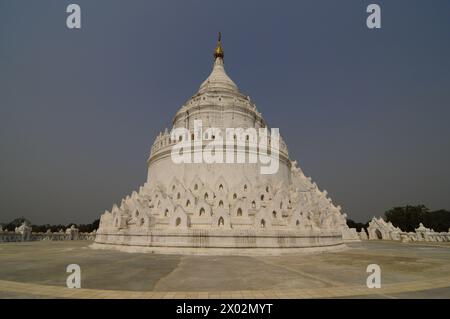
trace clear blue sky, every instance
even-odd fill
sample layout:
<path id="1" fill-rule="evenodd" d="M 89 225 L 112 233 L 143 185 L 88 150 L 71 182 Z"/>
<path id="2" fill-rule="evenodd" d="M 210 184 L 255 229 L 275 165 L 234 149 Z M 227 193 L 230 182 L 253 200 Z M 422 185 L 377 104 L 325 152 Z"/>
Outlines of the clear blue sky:
<path id="1" fill-rule="evenodd" d="M 450 0 L 363 1 L 359 0 L 260 1 L 140 0 L 123 1 L 107 0 L 42 0 L 38 1 L 0 0 L 0 221 L 6 222 L 23 215 L 35 223 L 88 223 L 144 183 L 146 178 L 146 161 L 150 147 L 157 133 L 170 124 L 176 111 L 197 89 L 210 72 L 217 31 L 222 31 L 227 72 L 243 91 L 252 97 L 270 126 L 279 128 L 289 146 L 291 155 L 322 189 L 327 189 L 336 204 L 340 204 L 351 219 L 364 222 L 394 206 L 409 204 L 424 204 L 433 209 L 450 208 Z M 67 30 L 65 8 L 70 3 L 78 3 L 82 9 L 82 30 Z M 368 30 L 365 24 L 368 3 L 379 3 L 382 9 L 382 30 Z"/>

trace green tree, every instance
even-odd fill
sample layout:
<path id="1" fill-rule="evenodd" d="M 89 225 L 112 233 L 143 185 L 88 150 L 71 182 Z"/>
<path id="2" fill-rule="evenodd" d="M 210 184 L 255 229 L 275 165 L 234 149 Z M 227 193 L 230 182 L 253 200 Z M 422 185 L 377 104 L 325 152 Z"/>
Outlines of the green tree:
<path id="1" fill-rule="evenodd" d="M 418 227 L 419 223 L 424 221 L 425 215 L 430 210 L 423 205 L 413 206 L 408 206 L 402 207 L 395 207 L 385 212 L 385 218 L 387 222 L 392 222 L 393 225 L 403 230 L 403 231 L 412 232 Z"/>
<path id="2" fill-rule="evenodd" d="M 426 227 L 433 229 L 438 232 L 448 232 L 450 227 L 450 212 L 446 210 L 440 209 L 442 210 L 433 211 L 426 214 L 425 214 L 424 218 L 423 223 Z"/>
<path id="3" fill-rule="evenodd" d="M 395 207 L 389 210 L 385 214 L 386 221 L 391 222 L 394 226 L 398 227 L 404 231 L 413 232 L 419 225 L 421 222 L 426 227 L 433 229 L 438 232 L 447 232 L 450 227 L 450 212 L 445 210 L 431 211 L 423 205 L 413 206 L 409 206 L 402 207 Z"/>
<path id="4" fill-rule="evenodd" d="M 348 227 L 353 228 L 354 228 L 359 232 L 360 232 L 362 228 L 366 228 L 368 227 L 368 223 L 362 223 L 356 222 L 350 219 L 347 219 L 347 223 Z"/>

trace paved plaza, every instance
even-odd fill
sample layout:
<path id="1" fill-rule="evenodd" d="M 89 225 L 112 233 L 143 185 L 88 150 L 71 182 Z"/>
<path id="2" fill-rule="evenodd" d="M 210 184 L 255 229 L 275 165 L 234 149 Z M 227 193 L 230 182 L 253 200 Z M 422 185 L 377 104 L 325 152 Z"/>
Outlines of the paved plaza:
<path id="1" fill-rule="evenodd" d="M 450 298 L 450 243 L 413 243 L 405 244 L 388 241 L 369 241 L 347 244 L 348 249 L 339 252 L 318 254 L 257 257 L 160 255 L 156 254 L 136 254 L 104 250 L 94 250 L 88 247 L 92 242 L 81 241 L 8 243 L 0 244 L 0 298 Z M 66 266 L 70 264 L 78 264 L 81 268 L 81 289 L 66 289 Z M 366 269 L 369 264 L 378 264 L 381 268 L 382 289 L 369 289 L 366 285 L 367 276 Z"/>

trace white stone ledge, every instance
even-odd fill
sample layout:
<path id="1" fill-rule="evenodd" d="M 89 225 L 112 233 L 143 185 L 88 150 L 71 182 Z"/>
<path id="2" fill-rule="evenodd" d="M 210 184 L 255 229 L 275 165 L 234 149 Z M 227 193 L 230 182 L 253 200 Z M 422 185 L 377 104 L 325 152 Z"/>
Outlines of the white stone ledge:
<path id="1" fill-rule="evenodd" d="M 348 248 L 345 244 L 341 243 L 319 246 L 310 247 L 278 248 L 219 248 L 215 247 L 205 248 L 181 247 L 159 247 L 145 246 L 108 244 L 98 243 L 90 244 L 90 248 L 95 249 L 116 250 L 131 253 L 146 253 L 165 254 L 188 255 L 218 255 L 222 256 L 226 255 L 231 256 L 275 256 L 288 255 L 311 254 L 342 251 Z"/>

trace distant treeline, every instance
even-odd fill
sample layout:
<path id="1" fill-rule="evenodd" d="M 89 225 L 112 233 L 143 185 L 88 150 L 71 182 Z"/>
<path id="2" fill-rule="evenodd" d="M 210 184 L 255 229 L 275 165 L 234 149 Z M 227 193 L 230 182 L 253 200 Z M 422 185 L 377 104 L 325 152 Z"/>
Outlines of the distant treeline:
<path id="1" fill-rule="evenodd" d="M 90 224 L 82 224 L 70 223 L 66 225 L 61 224 L 57 225 L 43 224 L 45 225 L 34 225 L 29 222 L 25 217 L 19 217 L 8 223 L 0 223 L 3 228 L 3 230 L 14 231 L 16 227 L 18 227 L 25 222 L 32 227 L 32 232 L 46 232 L 49 228 L 52 232 L 56 232 L 62 229 L 65 230 L 73 225 L 78 228 L 80 232 L 85 232 L 89 233 L 94 230 L 98 229 L 100 220 L 96 219 L 95 221 Z"/>
<path id="2" fill-rule="evenodd" d="M 395 226 L 406 232 L 414 232 L 421 222 L 426 227 L 434 230 L 437 232 L 448 232 L 450 227 L 450 211 L 440 209 L 442 210 L 431 211 L 423 205 L 413 206 L 395 207 L 385 212 L 384 218 L 387 222 L 391 222 Z M 358 223 L 348 218 L 347 225 L 351 228 L 356 228 L 359 232 L 362 227 L 367 228 L 369 223 Z"/>
<path id="3" fill-rule="evenodd" d="M 357 229 L 358 232 L 360 232 L 362 228 L 363 228 L 367 229 L 368 225 L 368 221 L 367 223 L 364 223 L 356 222 L 351 219 L 347 219 L 347 223 L 348 227 Z"/>
<path id="4" fill-rule="evenodd" d="M 450 211 L 440 209 L 442 210 L 431 211 L 423 205 L 413 206 L 395 207 L 385 212 L 384 218 L 387 222 L 391 222 L 395 226 L 406 232 L 414 232 L 421 222 L 425 227 L 433 229 L 437 232 L 448 232 L 450 227 Z M 49 228 L 52 232 L 56 232 L 62 229 L 66 229 L 74 225 L 81 232 L 91 232 L 99 228 L 99 219 L 97 219 L 90 224 L 80 224 L 70 223 L 66 225 L 61 224 L 57 225 L 52 225 L 48 224 L 42 225 L 32 225 L 29 221 L 22 217 L 14 220 L 9 223 L 0 223 L 4 230 L 14 231 L 16 227 L 20 226 L 25 221 L 32 226 L 32 230 L 35 232 L 46 232 Z M 350 219 L 347 219 L 347 225 L 351 228 L 356 228 L 359 232 L 363 228 L 368 228 L 369 221 L 365 223 L 356 222 Z"/>

